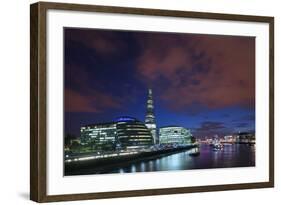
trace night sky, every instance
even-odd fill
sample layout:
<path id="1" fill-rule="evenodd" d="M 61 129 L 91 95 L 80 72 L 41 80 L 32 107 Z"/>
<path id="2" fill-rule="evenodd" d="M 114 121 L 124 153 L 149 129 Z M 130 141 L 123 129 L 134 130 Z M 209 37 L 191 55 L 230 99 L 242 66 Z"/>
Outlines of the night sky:
<path id="1" fill-rule="evenodd" d="M 65 133 L 79 135 L 80 126 L 94 123 L 111 121 L 119 116 L 132 116 L 144 122 L 146 108 L 147 88 L 153 88 L 153 94 L 157 127 L 172 125 L 178 125 L 191 129 L 193 135 L 197 137 L 212 136 L 216 133 L 220 136 L 241 131 L 255 131 L 255 37 L 250 37 L 172 33 L 123 31 L 90 29 L 64 28 L 64 38 L 65 128 Z"/>

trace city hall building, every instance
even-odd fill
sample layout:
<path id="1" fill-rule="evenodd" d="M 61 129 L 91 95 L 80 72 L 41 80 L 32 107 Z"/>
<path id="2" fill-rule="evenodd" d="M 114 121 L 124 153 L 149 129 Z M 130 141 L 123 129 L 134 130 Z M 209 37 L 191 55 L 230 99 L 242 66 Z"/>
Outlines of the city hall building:
<path id="1" fill-rule="evenodd" d="M 131 149 L 142 148 L 146 148 L 151 146 L 154 144 L 154 140 L 152 135 L 150 131 L 144 123 L 134 118 L 128 117 L 123 117 L 118 119 L 116 123 L 117 133 L 117 138 L 119 143 L 122 148 Z"/>
<path id="2" fill-rule="evenodd" d="M 191 131 L 183 127 L 177 126 L 167 126 L 165 127 L 161 127 L 159 130 L 159 136 L 160 144 L 177 144 L 182 145 L 191 144 L 191 140 L 192 136 Z"/>
<path id="3" fill-rule="evenodd" d="M 113 121 L 113 122 L 94 124 L 81 127 L 80 131 L 81 141 L 81 145 L 88 145 L 94 143 L 95 145 L 106 146 L 106 144 L 114 144 L 115 148 L 128 149 L 134 149 L 147 148 L 153 145 L 153 137 L 150 131 L 145 124 L 135 118 L 129 117 L 120 117 Z"/>

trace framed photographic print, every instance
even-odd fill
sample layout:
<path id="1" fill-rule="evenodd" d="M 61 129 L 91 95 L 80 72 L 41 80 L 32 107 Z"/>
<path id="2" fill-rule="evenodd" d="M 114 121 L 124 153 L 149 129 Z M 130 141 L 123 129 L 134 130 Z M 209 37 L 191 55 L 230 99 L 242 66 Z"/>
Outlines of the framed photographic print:
<path id="1" fill-rule="evenodd" d="M 31 120 L 30 183 L 31 201 L 44 202 L 184 193 L 274 187 L 274 84 L 273 80 L 274 44 L 274 17 L 163 10 L 40 2 L 31 5 L 30 33 L 31 47 L 30 53 L 31 71 Z"/>

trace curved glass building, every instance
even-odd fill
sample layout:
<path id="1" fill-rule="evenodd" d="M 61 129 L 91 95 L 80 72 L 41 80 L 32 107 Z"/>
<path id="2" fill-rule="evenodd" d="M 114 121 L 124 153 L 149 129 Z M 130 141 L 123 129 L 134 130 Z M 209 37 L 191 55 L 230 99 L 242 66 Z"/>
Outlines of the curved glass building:
<path id="1" fill-rule="evenodd" d="M 154 140 L 152 135 L 150 131 L 143 122 L 140 121 L 135 118 L 129 117 L 121 117 L 116 119 L 117 138 L 120 145 L 122 149 L 133 149 L 148 148 L 153 145 Z"/>

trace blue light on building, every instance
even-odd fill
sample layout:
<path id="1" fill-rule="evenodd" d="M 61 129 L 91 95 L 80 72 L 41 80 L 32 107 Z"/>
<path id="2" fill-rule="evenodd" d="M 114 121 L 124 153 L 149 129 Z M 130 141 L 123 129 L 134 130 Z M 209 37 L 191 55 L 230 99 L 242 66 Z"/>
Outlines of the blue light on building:
<path id="1" fill-rule="evenodd" d="M 126 116 L 121 116 L 123 117 L 119 117 L 114 120 L 116 122 L 127 122 L 134 121 L 137 119 L 132 117 Z"/>

